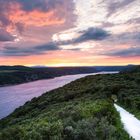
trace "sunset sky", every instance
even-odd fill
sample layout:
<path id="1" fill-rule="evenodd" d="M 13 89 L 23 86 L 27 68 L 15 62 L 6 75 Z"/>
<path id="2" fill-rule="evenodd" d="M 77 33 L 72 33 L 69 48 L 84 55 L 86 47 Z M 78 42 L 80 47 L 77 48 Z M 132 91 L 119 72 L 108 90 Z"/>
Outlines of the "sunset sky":
<path id="1" fill-rule="evenodd" d="M 83 66 L 106 65 L 117 65 L 136 64 L 140 64 L 140 0 L 0 0 L 0 65 L 24 65 L 31 66 L 35 65 L 58 66 Z"/>

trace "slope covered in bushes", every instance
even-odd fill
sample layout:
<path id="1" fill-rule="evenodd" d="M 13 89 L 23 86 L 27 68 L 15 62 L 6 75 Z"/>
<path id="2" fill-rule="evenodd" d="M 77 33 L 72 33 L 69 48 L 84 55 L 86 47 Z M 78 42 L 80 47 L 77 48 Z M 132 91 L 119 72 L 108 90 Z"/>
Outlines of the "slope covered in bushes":
<path id="1" fill-rule="evenodd" d="M 140 72 L 137 71 L 132 73 L 126 72 L 127 73 L 113 74 L 101 75 L 89 76 L 75 81 L 58 89 L 49 92 L 45 94 L 38 98 L 34 98 L 31 102 L 28 102 L 23 106 L 15 110 L 16 111 L 6 118 L 0 121 L 0 140 L 39 140 L 94 140 L 128 140 L 130 139 L 127 133 L 123 129 L 123 127 L 120 121 L 120 118 L 113 105 L 113 97 L 117 98 L 118 102 L 123 105 L 130 109 L 139 111 L 140 79 Z"/>

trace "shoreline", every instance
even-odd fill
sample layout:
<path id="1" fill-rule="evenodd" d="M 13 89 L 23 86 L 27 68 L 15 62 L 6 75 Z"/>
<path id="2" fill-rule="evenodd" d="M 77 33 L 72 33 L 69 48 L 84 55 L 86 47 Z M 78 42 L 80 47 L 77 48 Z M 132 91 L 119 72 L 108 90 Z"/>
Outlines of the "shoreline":
<path id="1" fill-rule="evenodd" d="M 7 116 L 13 112 L 14 110 L 20 106 L 23 106 L 26 102 L 31 100 L 35 97 L 38 97 L 45 93 L 63 86 L 71 82 L 84 77 L 92 75 L 100 75 L 115 74 L 119 72 L 100 72 L 98 73 L 81 74 L 69 75 L 61 76 L 50 79 L 34 81 L 35 82 L 26 83 L 15 86 L 12 86 L 0 88 L 1 97 L 3 97 L 1 100 L 0 109 L 2 114 L 2 112 L 7 115 L 4 116 Z M 7 101 L 9 101 L 8 103 L 7 105 Z M 10 97 L 9 95 L 10 92 Z M 1 117 L 4 118 L 6 117 Z"/>
<path id="2" fill-rule="evenodd" d="M 63 76 L 75 75 L 82 74 L 89 74 L 96 73 L 100 73 L 104 72 L 109 74 L 110 72 L 110 74 L 113 73 L 119 73 L 119 71 L 101 71 L 97 72 L 93 72 L 87 73 L 82 73 L 68 74 L 60 75 L 48 78 L 43 78 L 29 81 L 22 82 L 20 83 L 10 84 L 0 85 L 0 88 L 12 86 L 16 86 L 19 85 L 33 82 L 41 80 L 45 80 L 52 79 Z"/>

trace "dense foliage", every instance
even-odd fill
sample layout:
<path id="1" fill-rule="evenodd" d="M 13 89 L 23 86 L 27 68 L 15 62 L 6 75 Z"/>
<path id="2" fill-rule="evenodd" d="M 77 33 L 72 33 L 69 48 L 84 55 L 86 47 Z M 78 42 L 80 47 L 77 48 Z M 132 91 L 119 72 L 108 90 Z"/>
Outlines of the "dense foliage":
<path id="1" fill-rule="evenodd" d="M 127 83 L 126 84 L 125 88 L 122 88 L 117 95 L 118 97 L 118 103 L 122 105 L 126 109 L 131 112 L 139 119 L 140 119 L 140 66 L 135 66 L 137 67 L 134 67 L 126 71 L 122 72 L 122 74 L 125 74 L 125 78 Z M 128 82 L 130 83 L 132 84 L 128 84 Z"/>
<path id="2" fill-rule="evenodd" d="M 113 101 L 114 97 L 118 99 L 118 103 L 135 112 L 139 112 L 140 102 L 140 72 L 139 67 L 136 72 L 123 72 L 119 74 L 112 74 L 102 75 L 88 76 L 84 78 L 75 81 L 58 89 L 48 92 L 37 98 L 32 99 L 32 101 L 27 103 L 23 106 L 15 110 L 16 111 L 6 118 L 0 121 L 0 140 L 130 140 L 129 136 L 123 129 L 120 119 L 119 115 L 115 109 L 113 105 Z"/>

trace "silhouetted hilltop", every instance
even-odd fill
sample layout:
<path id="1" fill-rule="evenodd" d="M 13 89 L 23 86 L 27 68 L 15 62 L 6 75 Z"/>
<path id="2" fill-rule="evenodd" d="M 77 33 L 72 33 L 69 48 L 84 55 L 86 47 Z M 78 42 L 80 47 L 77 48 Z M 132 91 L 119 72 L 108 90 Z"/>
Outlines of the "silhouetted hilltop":
<path id="1" fill-rule="evenodd" d="M 42 67 L 44 66 L 39 67 L 35 66 L 36 67 L 29 67 L 23 66 L 17 65 L 19 66 L 0 66 L 0 86 L 10 85 L 24 83 L 24 82 L 28 82 L 37 80 L 44 79 L 52 78 L 65 75 L 82 74 L 98 72 L 105 71 L 122 71 L 127 70 L 134 67 L 133 65 L 123 66 L 100 66 L 78 67 Z"/>
<path id="2" fill-rule="evenodd" d="M 21 66 L 0 66 L 0 86 L 9 85 L 17 84 L 27 82 L 43 79 L 53 78 L 59 76 L 68 75 L 77 74 L 92 73 L 97 72 L 95 68 L 93 67 L 60 67 L 54 68 L 56 67 L 40 68 L 36 68 Z"/>

